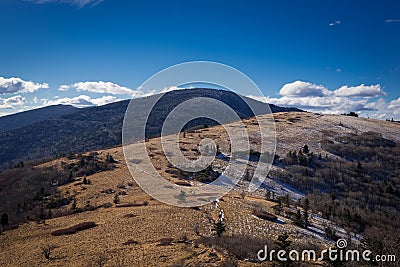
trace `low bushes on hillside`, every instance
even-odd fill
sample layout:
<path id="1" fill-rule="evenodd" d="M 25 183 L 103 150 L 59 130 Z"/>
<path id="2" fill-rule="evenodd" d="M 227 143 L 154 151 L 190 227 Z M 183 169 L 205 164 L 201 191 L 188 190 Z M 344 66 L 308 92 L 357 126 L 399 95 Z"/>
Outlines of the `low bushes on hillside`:
<path id="1" fill-rule="evenodd" d="M 279 176 L 280 181 L 293 187 L 307 194 L 310 201 L 310 208 L 319 213 L 325 218 L 330 220 L 343 227 L 349 232 L 357 233 L 372 239 L 374 244 L 399 244 L 398 225 L 400 214 L 400 144 L 385 138 L 380 133 L 372 132 L 364 132 L 342 135 L 330 136 L 334 139 L 321 140 L 321 148 L 336 156 L 327 155 L 315 155 L 309 150 L 307 154 L 303 149 L 296 151 L 289 151 L 284 160 L 286 164 L 285 169 Z M 330 233 L 328 228 L 327 236 L 335 236 L 334 232 Z"/>
<path id="2" fill-rule="evenodd" d="M 253 213 L 252 214 L 257 217 L 261 219 L 267 220 L 269 221 L 273 221 L 277 220 L 277 216 L 274 215 L 270 213 L 263 211 L 253 211 Z"/>
<path id="3" fill-rule="evenodd" d="M 266 245 L 271 248 L 273 247 L 273 241 L 268 239 L 245 236 L 239 235 L 241 236 L 223 236 L 219 237 L 215 236 L 209 237 L 203 237 L 195 241 L 197 244 L 201 243 L 209 247 L 214 247 L 218 249 L 226 250 L 240 260 L 248 259 L 253 260 L 257 260 L 257 252 L 261 249 Z"/>
<path id="4" fill-rule="evenodd" d="M 171 245 L 174 240 L 173 238 L 161 238 L 159 241 L 158 245 L 161 246 L 166 246 Z"/>
<path id="5" fill-rule="evenodd" d="M 128 207 L 133 207 L 146 206 L 150 203 L 148 201 L 144 201 L 140 203 L 135 202 L 133 203 L 129 203 L 117 204 L 116 206 L 117 208 Z"/>
<path id="6" fill-rule="evenodd" d="M 69 235 L 74 234 L 77 232 L 85 230 L 96 227 L 97 226 L 95 222 L 85 222 L 66 228 L 54 231 L 51 234 L 54 236 Z"/>
<path id="7" fill-rule="evenodd" d="M 124 245 L 134 245 L 138 244 L 138 241 L 131 239 L 127 240 L 127 241 L 122 244 Z"/>

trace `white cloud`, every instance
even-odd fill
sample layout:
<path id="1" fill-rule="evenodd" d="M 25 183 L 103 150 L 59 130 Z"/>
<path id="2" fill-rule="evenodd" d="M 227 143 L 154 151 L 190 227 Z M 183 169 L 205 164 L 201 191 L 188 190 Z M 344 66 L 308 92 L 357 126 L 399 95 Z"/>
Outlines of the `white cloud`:
<path id="1" fill-rule="evenodd" d="M 164 87 L 161 91 L 153 90 L 148 91 L 144 92 L 141 88 L 134 90 L 124 87 L 118 85 L 110 82 L 104 82 L 100 81 L 98 82 L 81 82 L 75 83 L 71 85 L 61 85 L 58 90 L 67 90 L 70 88 L 74 88 L 78 91 L 85 91 L 98 93 L 119 94 L 124 94 L 128 95 L 132 98 L 147 97 L 159 93 L 163 93 L 172 91 L 186 89 L 175 86 Z M 108 95 L 98 98 L 93 98 L 87 95 L 81 95 L 74 97 L 66 97 L 62 98 L 58 96 L 54 96 L 53 99 L 41 99 L 39 100 L 36 96 L 33 100 L 34 103 L 42 102 L 42 106 L 56 105 L 60 104 L 65 105 L 70 105 L 81 108 L 85 107 L 94 106 L 99 106 L 122 100 L 124 100 L 114 96 Z"/>
<path id="2" fill-rule="evenodd" d="M 260 97 L 248 96 L 257 100 L 281 106 L 294 107 L 313 112 L 339 114 L 354 111 L 363 115 L 378 118 L 385 118 L 390 115 L 396 119 L 400 119 L 400 98 L 392 101 L 388 102 L 381 98 L 371 103 L 371 99 L 378 96 L 386 95 L 379 84 L 370 86 L 362 84 L 358 86 L 343 86 L 336 90 L 332 91 L 323 86 L 301 81 L 285 84 L 279 92 L 281 96 L 277 98 L 265 97 Z"/>
<path id="3" fill-rule="evenodd" d="M 93 82 L 87 81 L 85 82 L 80 82 L 74 83 L 70 85 L 60 85 L 58 90 L 63 91 L 68 90 L 72 88 L 79 92 L 80 91 L 85 91 L 95 93 L 107 94 L 120 95 L 128 95 L 132 98 L 136 98 L 145 97 L 160 93 L 164 93 L 176 90 L 187 89 L 175 86 L 167 86 L 160 90 L 148 90 L 144 91 L 141 87 L 135 90 L 111 82 L 97 81 Z"/>
<path id="4" fill-rule="evenodd" d="M 384 23 L 391 23 L 400 22 L 400 19 L 389 19 L 384 21 L 386 22 Z"/>
<path id="5" fill-rule="evenodd" d="M 61 91 L 65 91 L 69 89 L 70 89 L 71 86 L 69 85 L 63 85 L 59 86 L 59 89 L 57 89 Z"/>
<path id="6" fill-rule="evenodd" d="M 104 96 L 100 98 L 92 98 L 91 101 L 93 104 L 99 106 L 115 102 L 119 100 L 120 99 L 118 99 L 114 96 Z"/>
<path id="7" fill-rule="evenodd" d="M 37 83 L 30 81 L 25 81 L 20 78 L 13 77 L 9 78 L 0 77 L 0 94 L 15 93 L 27 93 L 36 91 L 43 88 L 49 88 L 49 85 L 46 83 Z"/>
<path id="8" fill-rule="evenodd" d="M 341 24 L 341 21 L 339 20 L 332 22 L 328 25 L 332 27 L 337 25 Z"/>
<path id="9" fill-rule="evenodd" d="M 73 5 L 78 7 L 81 8 L 85 6 L 89 5 L 92 7 L 104 1 L 105 0 L 26 0 L 37 4 L 56 3 L 65 3 Z"/>
<path id="10" fill-rule="evenodd" d="M 365 104 L 368 102 L 364 99 L 355 101 L 347 98 L 341 97 L 330 96 L 320 97 L 316 96 L 302 97 L 288 97 L 284 96 L 280 98 L 259 97 L 249 96 L 250 97 L 257 100 L 285 107 L 296 107 L 305 110 L 314 112 L 327 113 L 338 114 L 347 112 L 352 111 L 359 111 L 366 110 Z"/>
<path id="11" fill-rule="evenodd" d="M 400 96 L 398 99 L 394 100 L 392 100 L 389 104 L 388 109 L 392 110 L 394 115 L 395 113 L 396 115 L 400 114 Z"/>
<path id="12" fill-rule="evenodd" d="M 117 95 L 120 94 L 131 95 L 135 93 L 135 91 L 129 88 L 110 82 L 96 81 L 98 82 L 92 82 L 86 81 L 88 82 L 78 82 L 71 85 L 61 85 L 58 90 L 66 90 L 70 88 L 74 88 L 78 91 L 85 91 L 97 93 L 102 93 L 113 94 Z"/>
<path id="13" fill-rule="evenodd" d="M 170 91 L 180 90 L 184 90 L 187 88 L 184 88 L 176 86 L 169 86 L 167 87 L 166 87 L 161 90 L 161 93 L 172 92 Z"/>
<path id="14" fill-rule="evenodd" d="M 366 104 L 366 107 L 374 110 L 383 110 L 387 108 L 388 107 L 388 103 L 382 98 L 379 98 L 379 99 L 373 102 Z"/>
<path id="15" fill-rule="evenodd" d="M 13 113 L 5 112 L 0 112 L 0 117 L 6 116 L 11 114 Z"/>
<path id="16" fill-rule="evenodd" d="M 386 95 L 386 93 L 384 92 L 379 84 L 367 86 L 367 85 L 362 84 L 358 86 L 343 86 L 333 92 L 336 96 L 353 97 L 376 97 Z"/>
<path id="17" fill-rule="evenodd" d="M 186 88 L 175 86 L 167 86 L 160 90 L 154 90 L 156 89 L 151 90 L 147 90 L 146 92 L 143 91 L 141 87 L 140 87 L 136 90 L 134 92 L 131 96 L 133 98 L 145 97 L 150 96 L 156 94 L 161 94 L 177 90 L 183 90 L 188 88 Z"/>
<path id="18" fill-rule="evenodd" d="M 99 106 L 118 101 L 120 99 L 118 99 L 114 96 L 104 96 L 100 98 L 91 98 L 90 96 L 84 95 L 80 95 L 78 96 L 69 98 L 69 97 L 62 98 L 58 98 L 53 100 L 46 99 L 42 99 L 43 101 L 44 106 L 52 105 L 56 105 L 60 104 L 65 105 L 70 105 L 78 107 L 80 107 Z"/>
<path id="19" fill-rule="evenodd" d="M 133 98 L 137 98 L 150 96 L 158 93 L 157 92 L 156 90 L 152 90 L 145 92 L 141 89 L 138 89 L 134 91 L 131 96 Z"/>
<path id="20" fill-rule="evenodd" d="M 392 100 L 388 102 L 382 98 L 378 99 L 377 101 L 373 102 L 367 104 L 366 107 L 373 109 L 375 111 L 373 115 L 372 113 L 371 116 L 377 118 L 381 119 L 389 118 L 389 119 L 393 118 L 397 120 L 400 120 L 400 96 L 398 99 Z"/>
<path id="21" fill-rule="evenodd" d="M 331 93 L 328 89 L 323 86 L 314 84 L 308 82 L 300 81 L 294 81 L 296 82 L 286 84 L 283 86 L 279 92 L 282 96 L 291 97 L 303 97 L 316 96 L 320 97 L 330 95 Z"/>
<path id="22" fill-rule="evenodd" d="M 26 103 L 27 101 L 25 98 L 19 95 L 15 96 L 14 96 L 7 98 L 0 98 L 0 109 L 12 109 L 16 107 L 20 107 Z"/>

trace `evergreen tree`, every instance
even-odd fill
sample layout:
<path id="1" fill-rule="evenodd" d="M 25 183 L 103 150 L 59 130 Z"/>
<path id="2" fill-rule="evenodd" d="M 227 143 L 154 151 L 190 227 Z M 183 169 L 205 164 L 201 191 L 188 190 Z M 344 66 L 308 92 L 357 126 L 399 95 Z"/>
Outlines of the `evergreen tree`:
<path id="1" fill-rule="evenodd" d="M 278 236 L 277 240 L 275 242 L 278 248 L 278 250 L 282 250 L 286 252 L 285 254 L 286 256 L 287 257 L 289 253 L 291 244 L 293 242 L 290 240 L 288 240 L 289 236 L 286 232 Z M 289 258 L 288 261 L 279 261 L 280 265 L 283 266 L 289 266 L 293 263 L 292 262 Z M 276 257 L 275 260 L 278 260 Z"/>
<path id="2" fill-rule="evenodd" d="M 177 199 L 182 202 L 186 202 L 186 198 L 187 196 L 185 191 L 181 190 L 180 194 L 178 196 L 177 194 Z"/>
<path id="3" fill-rule="evenodd" d="M 7 213 L 3 213 L 0 218 L 0 224 L 3 226 L 7 226 L 9 223 L 9 217 Z"/>
<path id="4" fill-rule="evenodd" d="M 266 199 L 269 200 L 271 199 L 271 193 L 268 189 L 265 194 Z"/>
<path id="5" fill-rule="evenodd" d="M 307 228 L 309 224 L 309 215 L 308 211 L 305 210 L 303 214 L 303 219 L 304 227 Z"/>
<path id="6" fill-rule="evenodd" d="M 214 226 L 212 230 L 213 231 L 217 234 L 218 237 L 221 237 L 224 232 L 225 232 L 226 228 L 224 217 L 224 214 L 222 210 L 221 209 L 218 213 L 218 219 L 214 224 Z"/>
<path id="7" fill-rule="evenodd" d="M 118 194 L 116 193 L 114 196 L 114 201 L 113 199 L 114 204 L 119 204 L 120 203 L 120 199 Z"/>
<path id="8" fill-rule="evenodd" d="M 76 210 L 77 206 L 76 198 L 75 200 L 74 198 L 71 208 L 72 210 Z"/>
<path id="9" fill-rule="evenodd" d="M 362 165 L 360 161 L 358 161 L 357 164 L 357 169 L 360 173 L 362 169 Z"/>
<path id="10" fill-rule="evenodd" d="M 300 227 L 303 227 L 304 226 L 302 218 L 302 215 L 300 209 L 297 209 L 296 216 L 295 214 L 294 224 Z"/>
<path id="11" fill-rule="evenodd" d="M 283 208 L 282 206 L 282 202 L 280 198 L 278 198 L 278 202 L 277 205 L 273 206 L 273 208 L 275 211 L 275 213 L 279 215 L 280 214 L 281 214 Z"/>
<path id="12" fill-rule="evenodd" d="M 109 163 L 114 163 L 115 161 L 112 156 L 111 154 L 110 156 L 109 152 L 106 156 L 106 161 Z"/>
<path id="13" fill-rule="evenodd" d="M 303 149 L 303 153 L 305 154 L 309 154 L 310 152 L 308 145 L 306 145 L 308 144 L 304 145 Z"/>
<path id="14" fill-rule="evenodd" d="M 221 154 L 221 153 L 219 145 L 217 143 L 216 148 L 216 156 L 222 155 Z"/>
<path id="15" fill-rule="evenodd" d="M 309 213 L 310 203 L 308 198 L 305 198 L 303 206 L 304 212 L 303 216 L 304 218 L 304 225 L 306 228 L 309 224 Z"/>
<path id="16" fill-rule="evenodd" d="M 44 221 L 46 218 L 46 214 L 45 216 L 43 205 L 40 209 L 39 214 L 38 216 L 39 220 Z"/>
<path id="17" fill-rule="evenodd" d="M 277 240 L 275 242 L 276 246 L 277 245 L 280 250 L 289 251 L 290 246 L 292 242 L 291 240 L 288 240 L 289 236 L 287 232 L 284 233 L 278 236 Z"/>
<path id="18" fill-rule="evenodd" d="M 218 219 L 218 221 L 214 223 L 213 231 L 217 234 L 218 238 L 219 236 L 220 238 L 225 231 L 225 227 L 226 229 L 225 223 L 223 221 L 219 221 Z"/>
<path id="19" fill-rule="evenodd" d="M 290 204 L 291 200 L 289 194 L 286 194 L 284 198 L 285 203 L 287 207 L 290 207 Z"/>

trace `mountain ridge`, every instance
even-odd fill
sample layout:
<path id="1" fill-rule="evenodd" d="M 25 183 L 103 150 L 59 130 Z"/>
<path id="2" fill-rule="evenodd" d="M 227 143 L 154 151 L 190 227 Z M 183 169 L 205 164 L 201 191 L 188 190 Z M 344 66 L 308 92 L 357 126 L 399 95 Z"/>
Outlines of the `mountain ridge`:
<path id="1" fill-rule="evenodd" d="M 122 144 L 121 135 L 124 115 L 130 101 L 140 110 L 154 101 L 160 95 L 154 95 L 147 97 L 120 101 L 101 106 L 85 108 L 56 118 L 51 118 L 20 128 L 0 133 L 0 169 L 11 167 L 23 161 L 51 156 L 56 156 L 71 151 L 78 153 L 98 149 L 102 149 L 116 146 Z M 202 88 L 203 89 L 178 90 L 165 93 L 154 108 L 153 118 L 148 125 L 149 130 L 146 137 L 156 137 L 161 131 L 162 120 L 175 106 L 188 99 L 201 96 L 210 97 L 221 101 L 227 104 L 236 111 L 241 119 L 254 116 L 253 112 L 243 102 L 251 102 L 253 106 L 265 108 L 266 104 L 250 98 L 242 98 L 232 92 L 228 91 Z M 272 112 L 293 111 L 302 111 L 295 108 L 283 108 L 273 105 L 269 105 Z M 205 121 L 198 121 L 196 125 L 204 125 Z"/>
<path id="2" fill-rule="evenodd" d="M 80 109 L 69 105 L 64 105 L 58 104 L 60 105 L 53 105 L 39 108 L 25 111 L 0 117 L 0 132 L 5 132 L 27 126 L 34 124 L 34 123 L 48 119 L 60 117 L 77 111 Z"/>

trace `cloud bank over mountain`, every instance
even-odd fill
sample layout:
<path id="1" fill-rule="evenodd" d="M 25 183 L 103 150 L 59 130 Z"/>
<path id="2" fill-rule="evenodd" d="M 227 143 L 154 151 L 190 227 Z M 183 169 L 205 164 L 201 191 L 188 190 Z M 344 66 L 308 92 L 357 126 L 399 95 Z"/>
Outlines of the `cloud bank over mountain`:
<path id="1" fill-rule="evenodd" d="M 49 85 L 46 83 L 38 83 L 31 81 L 26 81 L 20 78 L 13 77 L 9 78 L 0 77 L 0 94 L 4 94 L 25 93 L 31 93 L 43 88 L 49 88 Z"/>
<path id="2" fill-rule="evenodd" d="M 0 76 L 0 116 L 33 108 L 60 104 L 80 107 L 98 106 L 126 99 L 150 96 L 157 93 L 162 93 L 174 90 L 182 90 L 183 88 L 173 86 L 145 91 L 140 88 L 133 89 L 110 81 L 82 81 L 69 84 L 58 85 L 58 90 L 51 88 L 48 83 L 29 81 L 16 77 L 6 78 Z M 329 113 L 338 114 L 353 111 L 365 116 L 382 119 L 393 118 L 400 121 L 400 98 L 388 100 L 384 98 L 387 94 L 380 84 L 370 85 L 344 85 L 336 89 L 330 89 L 325 86 L 306 81 L 297 80 L 293 82 L 284 84 L 279 91 L 280 97 L 272 97 L 248 96 L 261 101 L 281 106 L 294 107 L 313 112 Z M 52 93 L 45 97 L 37 97 L 37 91 L 44 89 L 52 90 Z M 61 93 L 56 95 L 55 91 Z"/>
<path id="3" fill-rule="evenodd" d="M 374 101 L 374 98 L 386 96 L 386 93 L 379 84 L 373 85 L 368 85 L 362 84 L 355 86 L 344 85 L 337 89 L 333 90 L 329 89 L 325 86 L 298 80 L 293 82 L 283 85 L 279 92 L 280 97 L 268 97 L 248 96 L 261 101 L 266 102 L 281 106 L 296 107 L 312 112 L 316 112 L 338 114 L 354 111 L 364 116 L 368 116 L 381 119 L 388 118 L 400 119 L 400 98 L 394 100 L 388 101 L 382 98 Z"/>

